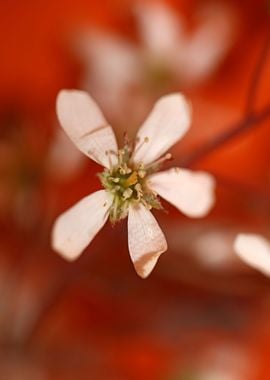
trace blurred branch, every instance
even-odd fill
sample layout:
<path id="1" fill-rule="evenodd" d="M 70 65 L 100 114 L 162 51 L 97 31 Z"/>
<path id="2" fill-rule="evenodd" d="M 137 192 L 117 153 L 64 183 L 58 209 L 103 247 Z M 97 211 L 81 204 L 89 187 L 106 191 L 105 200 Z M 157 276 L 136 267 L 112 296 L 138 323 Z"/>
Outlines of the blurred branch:
<path id="1" fill-rule="evenodd" d="M 245 115 L 249 115 L 253 113 L 253 108 L 255 104 L 259 84 L 264 65 L 265 65 L 270 45 L 270 32 L 268 29 L 267 31 L 267 35 L 257 62 L 255 69 L 252 76 L 247 98 L 245 110 Z"/>
<path id="2" fill-rule="evenodd" d="M 187 159 L 176 164 L 180 166 L 191 166 L 205 156 L 211 153 L 216 150 L 222 145 L 226 143 L 230 140 L 247 131 L 255 126 L 258 126 L 259 124 L 270 116 L 270 106 L 268 106 L 263 110 L 256 114 L 253 109 L 257 94 L 260 80 L 263 69 L 265 64 L 269 49 L 270 45 L 270 32 L 268 29 L 265 41 L 260 54 L 254 71 L 251 80 L 247 97 L 245 109 L 245 119 L 235 125 L 227 131 L 220 135 L 215 137 L 200 148 L 193 154 L 190 155 Z"/>
<path id="3" fill-rule="evenodd" d="M 238 122 L 231 128 L 220 135 L 215 137 L 204 145 L 196 150 L 196 151 L 184 160 L 175 160 L 175 166 L 188 167 L 194 165 L 195 163 L 209 154 L 214 152 L 224 144 L 228 142 L 232 139 L 242 134 L 255 127 L 257 127 L 264 121 L 270 117 L 270 105 L 266 107 L 261 111 L 255 114 L 249 116 L 242 121 Z"/>

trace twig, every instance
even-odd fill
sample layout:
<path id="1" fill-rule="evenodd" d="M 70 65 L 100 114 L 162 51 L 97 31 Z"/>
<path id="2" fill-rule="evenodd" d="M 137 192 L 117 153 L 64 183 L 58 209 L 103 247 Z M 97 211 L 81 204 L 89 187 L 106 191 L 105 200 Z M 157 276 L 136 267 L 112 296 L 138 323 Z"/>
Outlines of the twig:
<path id="1" fill-rule="evenodd" d="M 232 139 L 253 128 L 258 127 L 260 123 L 270 117 L 270 105 L 265 108 L 265 109 L 258 113 L 250 116 L 234 125 L 230 130 L 226 131 L 222 134 L 215 137 L 204 145 L 196 150 L 195 152 L 185 159 L 176 161 L 176 166 L 187 167 L 194 165 L 198 161 L 202 158 L 215 151 L 221 146 L 226 143 Z"/>
<path id="2" fill-rule="evenodd" d="M 254 110 L 253 109 L 257 94 L 260 80 L 264 65 L 265 65 L 267 56 L 269 51 L 270 43 L 270 32 L 268 29 L 266 39 L 263 45 L 259 58 L 252 76 L 247 97 L 245 109 L 245 115 L 248 116 L 252 114 Z"/>

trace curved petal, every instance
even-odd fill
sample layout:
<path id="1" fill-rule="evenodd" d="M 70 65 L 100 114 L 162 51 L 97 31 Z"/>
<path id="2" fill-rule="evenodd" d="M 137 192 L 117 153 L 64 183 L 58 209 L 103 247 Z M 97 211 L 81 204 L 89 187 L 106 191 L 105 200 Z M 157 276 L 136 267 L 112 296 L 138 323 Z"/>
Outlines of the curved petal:
<path id="1" fill-rule="evenodd" d="M 112 203 L 112 197 L 104 190 L 100 190 L 84 198 L 68 210 L 58 217 L 53 227 L 52 236 L 52 248 L 67 260 L 75 260 L 89 244 L 104 225 L 109 215 L 109 209 Z"/>
<path id="2" fill-rule="evenodd" d="M 135 269 L 139 276 L 146 278 L 152 271 L 160 255 L 167 250 L 167 243 L 164 235 L 155 218 L 147 208 L 141 204 L 130 205 L 128 220 L 128 243 L 131 260 L 133 261 Z"/>
<path id="3" fill-rule="evenodd" d="M 210 174 L 203 172 L 194 172 L 184 169 L 174 168 L 169 170 L 151 175 L 149 178 L 148 186 L 154 191 L 178 209 L 187 216 L 192 217 L 203 217 L 209 212 L 213 205 L 215 200 L 214 192 L 215 186 L 214 178 Z"/>
<path id="4" fill-rule="evenodd" d="M 261 236 L 256 234 L 239 234 L 235 240 L 234 244 L 234 248 L 237 255 L 247 264 L 260 271 L 266 275 L 266 276 L 270 276 L 270 244 L 268 240 Z"/>
<path id="5" fill-rule="evenodd" d="M 137 133 L 137 143 L 134 150 L 133 161 L 137 163 L 142 162 L 148 164 L 154 161 L 167 151 L 172 146 L 186 133 L 190 126 L 191 120 L 191 108 L 184 96 L 179 93 L 175 93 L 163 97 L 158 101 L 156 103 L 152 111 Z"/>
<path id="6" fill-rule="evenodd" d="M 110 154 L 110 152 L 116 153 L 118 148 L 114 133 L 94 100 L 84 91 L 72 90 L 63 90 L 58 94 L 57 101 L 57 114 L 61 125 L 67 134 L 79 150 L 98 163 L 108 168 L 110 167 L 110 160 L 113 164 L 117 164 L 117 158 L 115 154 Z"/>

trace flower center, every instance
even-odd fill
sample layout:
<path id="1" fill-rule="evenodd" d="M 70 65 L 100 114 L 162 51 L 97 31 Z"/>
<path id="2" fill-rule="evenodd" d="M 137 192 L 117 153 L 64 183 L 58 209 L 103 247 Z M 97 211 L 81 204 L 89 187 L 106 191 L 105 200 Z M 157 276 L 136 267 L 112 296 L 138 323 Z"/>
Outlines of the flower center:
<path id="1" fill-rule="evenodd" d="M 127 144 L 124 148 L 118 151 L 118 164 L 109 169 L 105 169 L 99 176 L 101 182 L 105 189 L 113 195 L 113 203 L 110 210 L 110 219 L 113 224 L 118 221 L 124 218 L 128 215 L 128 210 L 130 203 L 142 202 L 148 209 L 155 208 L 161 209 L 161 205 L 156 194 L 151 191 L 147 186 L 147 175 L 154 170 L 146 169 L 142 164 L 134 165 L 131 161 L 131 148 Z"/>

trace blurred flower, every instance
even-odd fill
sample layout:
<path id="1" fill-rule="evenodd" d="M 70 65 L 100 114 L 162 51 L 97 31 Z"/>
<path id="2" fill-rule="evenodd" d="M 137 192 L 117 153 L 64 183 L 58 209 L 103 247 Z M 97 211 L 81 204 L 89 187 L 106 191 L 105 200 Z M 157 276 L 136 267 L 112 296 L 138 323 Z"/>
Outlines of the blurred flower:
<path id="1" fill-rule="evenodd" d="M 214 347 L 206 349 L 201 356 L 200 361 L 198 364 L 197 373 L 194 378 L 198 380 L 243 380 L 249 378 L 250 374 L 251 367 L 249 361 L 249 352 L 243 347 L 235 345 L 231 343 L 223 344 L 224 345 L 218 344 L 214 345 Z"/>
<path id="2" fill-rule="evenodd" d="M 225 57 L 232 44 L 234 38 L 236 22 L 236 18 L 233 9 L 223 2 L 206 2 L 198 10 L 196 15 L 198 22 L 191 34 L 187 32 L 186 24 L 184 18 L 177 14 L 161 0 L 157 2 L 150 3 L 140 2 L 136 9 L 137 13 L 140 33 L 145 46 L 145 56 L 150 75 L 156 73 L 160 79 L 172 76 L 176 80 L 182 85 L 196 85 L 211 75 Z"/>
<path id="3" fill-rule="evenodd" d="M 58 180 L 69 180 L 73 176 L 80 170 L 83 165 L 84 161 L 82 156 L 70 141 L 66 135 L 61 129 L 57 129 L 54 137 L 48 149 L 46 160 L 46 166 L 48 174 L 52 177 Z"/>
<path id="4" fill-rule="evenodd" d="M 161 253 L 167 250 L 167 242 L 156 220 L 149 210 L 162 208 L 158 196 L 159 195 L 185 214 L 191 217 L 201 217 L 206 215 L 213 205 L 214 201 L 214 179 L 209 174 L 202 172 L 194 173 L 188 170 L 176 168 L 159 173 L 155 173 L 163 162 L 171 157 L 170 153 L 161 157 L 169 148 L 182 138 L 189 128 L 191 119 L 190 107 L 183 96 L 179 94 L 172 94 L 164 97 L 159 100 L 146 120 L 140 128 L 134 146 L 127 141 L 123 149 L 118 150 L 116 139 L 113 131 L 95 102 L 84 91 L 60 91 L 57 101 L 57 112 L 61 125 L 74 143 L 82 152 L 105 168 L 99 176 L 105 189 L 96 192 L 86 197 L 58 218 L 53 229 L 52 243 L 55 250 L 69 260 L 76 259 L 104 225 L 108 218 L 114 223 L 128 216 L 128 239 L 130 255 L 138 274 L 145 279 L 153 269 Z"/>
<path id="5" fill-rule="evenodd" d="M 228 222 L 223 224 L 216 222 L 204 221 L 200 223 L 183 223 L 183 220 L 180 224 L 173 221 L 167 226 L 167 232 L 171 248 L 177 255 L 181 254 L 204 269 L 215 272 L 227 272 L 231 273 L 238 272 L 242 269 L 242 265 L 234 254 L 233 247 L 233 243 L 237 231 L 239 231 L 239 226 Z M 180 235 L 179 233 L 180 228 L 182 233 Z"/>
<path id="6" fill-rule="evenodd" d="M 131 103 L 135 114 L 135 101 L 134 97 L 137 91 L 138 85 L 140 82 L 141 63 L 139 50 L 133 44 L 126 40 L 100 31 L 94 30 L 90 32 L 83 32 L 78 36 L 76 49 L 78 54 L 82 59 L 85 64 L 85 71 L 81 84 L 81 88 L 91 91 L 111 119 L 120 123 L 125 122 L 128 111 Z"/>
<path id="7" fill-rule="evenodd" d="M 268 240 L 262 236 L 257 234 L 239 234 L 235 240 L 234 244 L 234 248 L 237 255 L 247 264 L 258 270 L 267 276 L 270 276 L 270 244 Z"/>
<path id="8" fill-rule="evenodd" d="M 149 98 L 155 97 L 175 88 L 175 86 L 194 86 L 199 84 L 214 72 L 227 54 L 234 40 L 236 25 L 236 16 L 234 10 L 223 2 L 215 3 L 211 2 L 203 4 L 197 11 L 197 22 L 192 32 L 187 31 L 186 20 L 178 14 L 163 1 L 149 3 L 141 2 L 135 3 L 134 9 L 140 41 L 139 46 L 132 42 L 111 34 L 92 30 L 80 33 L 76 43 L 76 52 L 85 65 L 85 74 L 82 80 L 82 88 L 90 91 L 101 104 L 108 115 L 121 124 L 133 110 L 131 124 L 136 124 L 146 113 Z"/>

